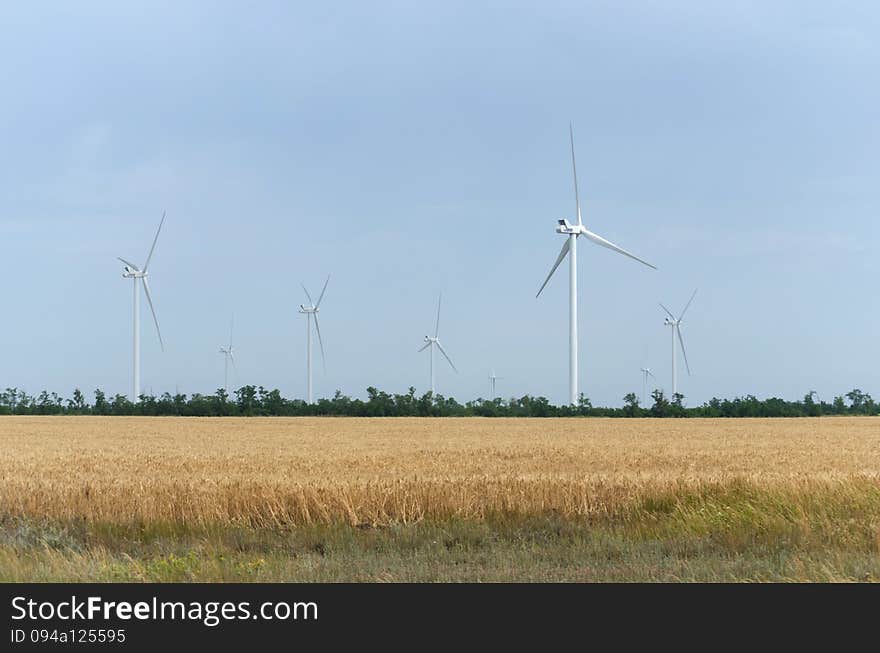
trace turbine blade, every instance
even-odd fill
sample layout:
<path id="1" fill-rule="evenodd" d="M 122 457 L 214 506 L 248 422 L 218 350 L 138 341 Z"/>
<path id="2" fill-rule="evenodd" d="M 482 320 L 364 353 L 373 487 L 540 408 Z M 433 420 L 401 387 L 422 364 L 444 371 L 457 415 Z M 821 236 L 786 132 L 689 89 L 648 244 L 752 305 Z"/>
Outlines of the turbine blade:
<path id="1" fill-rule="evenodd" d="M 163 211 L 162 219 L 161 220 L 155 236 L 145 264 L 144 265 L 143 271 L 147 272 L 151 259 L 155 249 L 158 238 L 165 220 L 165 211 Z"/>
<path id="2" fill-rule="evenodd" d="M 301 282 L 301 286 L 306 294 L 311 306 L 314 306 L 314 302 L 311 297 L 311 296 L 305 286 Z"/>
<path id="3" fill-rule="evenodd" d="M 117 257 L 119 261 L 123 262 L 126 265 L 130 268 L 131 268 L 135 271 L 139 272 L 140 271 L 138 267 L 130 262 L 120 257 Z"/>
<path id="4" fill-rule="evenodd" d="M 235 359 L 234 355 L 232 351 L 231 350 L 228 354 L 233 367 L 233 371 L 237 372 L 236 364 L 235 363 Z"/>
<path id="5" fill-rule="evenodd" d="M 655 375 L 649 370 L 646 370 L 647 374 L 652 378 L 656 379 Z"/>
<path id="6" fill-rule="evenodd" d="M 445 351 L 439 341 L 436 341 L 436 344 L 440 351 L 446 359 L 454 371 L 458 373 L 457 369 L 450 358 Z"/>
<path id="7" fill-rule="evenodd" d="M 143 285 L 154 321 L 162 350 L 164 352 L 164 343 L 161 334 L 157 317 L 155 312 L 147 277 L 142 277 Z"/>
<path id="8" fill-rule="evenodd" d="M 431 344 L 430 340 L 429 342 L 419 349 L 418 352 L 421 352 L 428 348 Z"/>
<path id="9" fill-rule="evenodd" d="M 653 269 L 658 269 L 653 265 L 645 261 L 631 253 L 603 238 L 585 229 L 582 233 L 589 239 L 595 243 L 631 258 Z"/>
<path id="10" fill-rule="evenodd" d="M 679 320 L 681 320 L 691 304 L 697 292 L 697 289 L 695 289 L 690 299 L 683 310 L 679 318 Z"/>
<path id="11" fill-rule="evenodd" d="M 659 304 L 661 307 L 667 313 L 672 320 L 675 320 L 675 318 L 673 314 L 661 303 L 660 304 Z"/>
<path id="12" fill-rule="evenodd" d="M 330 275 L 328 275 L 318 300 L 316 305 L 315 303 L 315 308 L 318 308 L 320 305 L 327 287 L 328 282 L 329 284 Z"/>
<path id="13" fill-rule="evenodd" d="M 689 376 L 692 374 L 690 370 L 685 348 L 681 332 L 680 326 L 676 326 L 676 332 L 680 343 L 683 356 Z"/>
<path id="14" fill-rule="evenodd" d="M 234 313 L 231 318 L 230 329 L 229 349 L 231 354 L 232 348 L 233 337 L 234 317 Z"/>
<path id="15" fill-rule="evenodd" d="M 548 282 L 568 253 L 570 245 L 570 239 L 566 238 L 563 246 L 553 266 L 541 287 L 536 295 L 536 299 L 539 296 Z"/>
<path id="16" fill-rule="evenodd" d="M 314 320 L 319 342 L 322 358 L 322 366 L 325 373 L 326 373 L 326 362 L 324 348 L 320 329 L 318 319 L 317 312 L 314 315 Z"/>
<path id="17" fill-rule="evenodd" d="M 438 306 L 436 319 L 435 330 L 435 338 L 439 337 L 439 325 L 440 311 L 442 299 L 442 293 L 439 294 L 438 301 Z"/>
<path id="18" fill-rule="evenodd" d="M 575 195 L 576 195 L 576 206 L 578 225 L 582 225 L 581 212 L 579 202 L 578 184 L 576 168 L 574 144 L 573 139 L 573 128 L 570 122 L 570 134 L 571 152 L 573 171 Z"/>

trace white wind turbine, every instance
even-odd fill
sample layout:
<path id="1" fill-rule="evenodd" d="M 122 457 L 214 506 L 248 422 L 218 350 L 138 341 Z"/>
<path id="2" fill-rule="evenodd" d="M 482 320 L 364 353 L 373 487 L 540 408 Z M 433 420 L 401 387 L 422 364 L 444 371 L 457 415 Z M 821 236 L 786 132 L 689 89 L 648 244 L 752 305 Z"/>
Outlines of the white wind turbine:
<path id="1" fill-rule="evenodd" d="M 554 264 L 535 297 L 539 296 L 556 270 L 568 254 L 570 258 L 570 269 L 569 273 L 570 285 L 570 309 L 569 320 L 570 332 L 569 336 L 570 358 L 569 380 L 571 405 L 578 405 L 578 358 L 577 311 L 577 239 L 581 234 L 595 243 L 631 258 L 655 270 L 656 267 L 592 232 L 586 229 L 582 222 L 579 200 L 573 138 L 573 130 L 570 124 L 570 137 L 576 206 L 577 224 L 573 225 L 566 219 L 559 219 L 556 232 L 568 236 Z"/>
<path id="2" fill-rule="evenodd" d="M 451 359 L 443 348 L 439 340 L 439 326 L 440 310 L 442 298 L 442 293 L 438 299 L 438 305 L 434 336 L 425 336 L 425 340 L 426 344 L 417 351 L 421 352 L 430 347 L 430 387 L 432 395 L 435 393 L 434 354 L 435 345 L 440 351 L 454 371 L 458 374 L 458 371 Z"/>
<path id="3" fill-rule="evenodd" d="M 229 363 L 232 362 L 233 370 L 236 371 L 234 353 L 233 340 L 233 336 L 234 314 L 230 324 L 230 335 L 228 347 L 220 347 L 219 352 L 224 355 L 224 389 L 228 395 L 228 373 Z"/>
<path id="4" fill-rule="evenodd" d="M 503 380 L 504 377 L 500 377 L 496 375 L 493 369 L 488 378 L 490 382 L 491 388 L 491 392 L 490 399 L 494 400 L 496 396 L 496 380 Z"/>
<path id="5" fill-rule="evenodd" d="M 133 280 L 134 299 L 133 320 L 133 393 L 132 402 L 138 402 L 140 395 L 140 338 L 139 285 L 141 281 L 149 304 L 156 328 L 162 350 L 164 352 L 164 345 L 154 307 L 147 277 L 150 263 L 162 227 L 165 219 L 165 212 L 163 212 L 162 218 L 145 263 L 142 269 L 120 257 L 117 259 L 125 264 L 122 277 Z"/>
<path id="6" fill-rule="evenodd" d="M 643 405 L 647 407 L 647 396 L 646 392 L 648 379 L 649 376 L 656 380 L 655 376 L 649 368 L 641 368 L 641 372 L 642 372 L 644 376 L 643 385 Z"/>
<path id="7" fill-rule="evenodd" d="M 682 353 L 689 376 L 691 374 L 690 369 L 681 332 L 681 325 L 684 315 L 691 304 L 697 292 L 696 288 L 690 299 L 677 319 L 662 303 L 660 305 L 668 316 L 664 321 L 664 325 L 671 327 L 671 348 L 672 370 L 672 400 L 678 392 L 677 385 L 676 336 L 681 346 Z"/>
<path id="8" fill-rule="evenodd" d="M 307 397 L 309 405 L 313 403 L 312 368 L 312 354 L 311 323 L 313 318 L 319 342 L 322 358 L 322 366 L 326 372 L 326 364 L 323 344 L 318 321 L 318 316 L 319 308 L 329 282 L 330 275 L 328 275 L 320 295 L 317 302 L 313 301 L 311 296 L 305 286 L 301 284 L 304 291 L 309 300 L 310 304 L 307 306 L 301 304 L 299 312 L 306 315 L 307 319 Z"/>

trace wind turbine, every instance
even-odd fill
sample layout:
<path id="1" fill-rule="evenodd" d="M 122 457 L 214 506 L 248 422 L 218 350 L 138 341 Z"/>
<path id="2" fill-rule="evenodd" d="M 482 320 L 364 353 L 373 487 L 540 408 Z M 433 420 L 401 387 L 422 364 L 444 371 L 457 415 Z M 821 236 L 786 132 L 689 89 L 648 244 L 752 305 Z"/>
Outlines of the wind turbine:
<path id="1" fill-rule="evenodd" d="M 417 351 L 421 352 L 430 347 L 430 385 L 432 396 L 435 391 L 434 358 L 434 350 L 435 346 L 439 349 L 441 353 L 455 372 L 458 373 L 458 371 L 451 359 L 443 348 L 439 340 L 439 322 L 442 297 L 442 292 L 438 299 L 437 315 L 434 335 L 433 337 L 426 335 L 425 340 L 426 344 Z"/>
<path id="2" fill-rule="evenodd" d="M 681 325 L 682 319 L 692 302 L 697 292 L 696 288 L 690 299 L 677 319 L 662 303 L 660 305 L 668 316 L 664 321 L 664 325 L 671 327 L 671 348 L 672 370 L 672 388 L 673 392 L 672 399 L 677 393 L 676 341 L 676 335 L 681 346 L 683 356 L 689 376 L 691 374 L 690 369 L 681 332 Z"/>
<path id="3" fill-rule="evenodd" d="M 132 402 L 138 402 L 140 395 L 140 335 L 139 284 L 142 282 L 154 321 L 162 350 L 164 352 L 164 345 L 151 296 L 148 280 L 148 271 L 151 259 L 155 249 L 158 238 L 165 220 L 165 212 L 164 212 L 145 263 L 142 269 L 130 262 L 120 257 L 117 259 L 125 264 L 122 277 L 133 280 L 134 301 L 133 318 L 133 393 Z"/>
<path id="4" fill-rule="evenodd" d="M 230 324 L 230 335 L 228 347 L 221 347 L 218 352 L 224 355 L 224 388 L 228 395 L 228 370 L 229 364 L 231 361 L 233 368 L 236 372 L 234 354 L 234 348 L 232 343 L 233 337 L 234 314 Z"/>
<path id="5" fill-rule="evenodd" d="M 496 396 L 496 380 L 503 380 L 504 377 L 500 377 L 495 375 L 494 369 L 490 374 L 488 378 L 490 382 L 491 386 L 491 395 L 490 399 L 494 400 Z"/>
<path id="6" fill-rule="evenodd" d="M 647 407 L 647 402 L 646 398 L 647 396 L 646 392 L 647 386 L 648 376 L 656 380 L 656 378 L 649 368 L 641 368 L 641 372 L 644 374 L 643 389 L 643 404 Z"/>
<path id="7" fill-rule="evenodd" d="M 557 258 L 536 296 L 540 295 L 546 285 L 566 256 L 570 254 L 570 267 L 569 278 L 570 286 L 569 337 L 570 359 L 569 381 L 571 405 L 577 405 L 578 397 L 578 353 L 577 316 L 577 239 L 581 234 L 594 243 L 631 258 L 649 267 L 656 269 L 654 265 L 650 264 L 598 235 L 586 229 L 582 222 L 578 191 L 576 166 L 573 139 L 573 129 L 570 123 L 570 137 L 576 206 L 577 224 L 573 225 L 566 219 L 559 219 L 556 231 L 567 237 Z"/>
<path id="8" fill-rule="evenodd" d="M 300 305 L 299 312 L 306 315 L 307 319 L 307 397 L 309 405 L 313 403 L 312 368 L 312 356 L 311 323 L 313 317 L 321 351 L 323 368 L 326 372 L 326 363 L 323 344 L 318 319 L 319 308 L 329 282 L 330 275 L 328 275 L 320 295 L 317 302 L 314 302 L 306 287 L 302 283 L 301 285 L 310 303 L 308 306 Z"/>

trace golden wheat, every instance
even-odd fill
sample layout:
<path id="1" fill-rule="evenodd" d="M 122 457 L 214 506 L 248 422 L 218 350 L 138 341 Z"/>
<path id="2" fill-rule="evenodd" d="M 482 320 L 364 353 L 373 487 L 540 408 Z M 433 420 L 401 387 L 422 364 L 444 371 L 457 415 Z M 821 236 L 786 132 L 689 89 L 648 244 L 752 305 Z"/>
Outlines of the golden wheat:
<path id="1" fill-rule="evenodd" d="M 339 419 L 303 418 L 197 419 L 178 418 L 0 417 L 0 515 L 131 522 L 140 521 L 233 522 L 280 525 L 344 520 L 353 523 L 382 523 L 448 516 L 481 517 L 494 512 L 536 513 L 554 511 L 567 515 L 593 515 L 621 511 L 651 496 L 736 482 L 792 491 L 814 485 L 880 484 L 880 418 L 698 420 L 526 419 Z"/>

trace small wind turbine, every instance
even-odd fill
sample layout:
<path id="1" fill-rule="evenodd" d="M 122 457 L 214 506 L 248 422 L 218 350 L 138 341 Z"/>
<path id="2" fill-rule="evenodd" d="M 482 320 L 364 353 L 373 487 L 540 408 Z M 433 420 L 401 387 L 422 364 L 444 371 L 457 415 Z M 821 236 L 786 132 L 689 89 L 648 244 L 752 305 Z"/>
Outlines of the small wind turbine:
<path id="1" fill-rule="evenodd" d="M 650 377 L 656 380 L 656 378 L 649 368 L 641 368 L 641 372 L 644 374 L 643 389 L 643 405 L 647 407 L 647 395 L 646 393 L 648 377 Z"/>
<path id="2" fill-rule="evenodd" d="M 435 389 L 434 360 L 434 347 L 436 346 L 440 351 L 454 371 L 458 373 L 457 369 L 443 348 L 439 340 L 439 324 L 440 310 L 442 298 L 442 293 L 438 299 L 438 305 L 434 336 L 425 336 L 425 340 L 426 344 L 417 351 L 421 352 L 430 347 L 430 389 L 433 396 Z"/>
<path id="3" fill-rule="evenodd" d="M 496 396 L 496 380 L 503 380 L 503 377 L 496 376 L 494 370 L 490 374 L 488 378 L 490 382 L 491 386 L 491 394 L 490 399 L 494 400 Z"/>
<path id="4" fill-rule="evenodd" d="M 134 299 L 133 320 L 133 391 L 132 402 L 138 402 L 140 395 L 140 338 L 139 283 L 142 282 L 154 321 L 162 350 L 164 352 L 164 345 L 151 296 L 149 284 L 147 279 L 149 266 L 162 227 L 165 219 L 165 212 L 163 212 L 162 218 L 147 258 L 142 269 L 120 257 L 117 259 L 125 264 L 123 274 L 124 278 L 133 280 Z"/>
<path id="5" fill-rule="evenodd" d="M 664 325 L 671 327 L 671 348 L 672 370 L 672 400 L 678 392 L 677 385 L 676 350 L 676 336 L 681 346 L 682 353 L 689 376 L 691 373 L 681 332 L 681 325 L 683 317 L 691 304 L 697 292 L 696 288 L 690 299 L 677 319 L 662 303 L 660 305 L 668 316 L 664 321 Z"/>
<path id="6" fill-rule="evenodd" d="M 590 231 L 582 223 L 578 191 L 572 127 L 570 123 L 570 137 L 576 206 L 577 224 L 573 225 L 566 219 L 559 219 L 556 232 L 568 236 L 554 264 L 536 296 L 539 296 L 554 273 L 566 256 L 570 254 L 570 292 L 569 297 L 570 305 L 569 320 L 570 332 L 569 337 L 570 359 L 569 380 L 571 405 L 578 405 L 578 360 L 577 309 L 577 239 L 581 234 L 595 243 L 631 258 L 655 270 L 656 267 Z"/>
<path id="7" fill-rule="evenodd" d="M 313 404 L 312 367 L 312 357 L 311 322 L 313 317 L 321 351 L 323 368 L 326 372 L 326 364 L 323 344 L 318 321 L 318 316 L 319 308 L 329 282 L 330 275 L 328 275 L 320 295 L 317 302 L 314 302 L 306 287 L 302 283 L 301 285 L 310 303 L 308 306 L 300 305 L 299 312 L 307 316 L 307 399 L 309 404 Z"/>
<path id="8" fill-rule="evenodd" d="M 228 347 L 221 347 L 218 352 L 224 355 L 224 388 L 228 395 L 228 371 L 229 363 L 232 362 L 233 370 L 236 371 L 234 353 L 234 348 L 232 343 L 233 337 L 234 314 L 230 324 L 230 335 Z"/>

